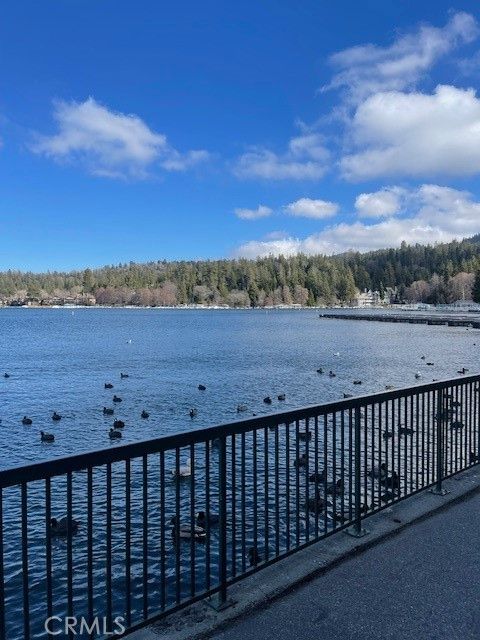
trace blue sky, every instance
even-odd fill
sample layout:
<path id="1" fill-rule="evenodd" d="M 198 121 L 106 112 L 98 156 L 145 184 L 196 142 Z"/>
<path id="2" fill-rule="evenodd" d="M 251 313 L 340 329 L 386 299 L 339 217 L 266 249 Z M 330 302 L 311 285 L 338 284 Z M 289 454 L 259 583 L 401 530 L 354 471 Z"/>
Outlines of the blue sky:
<path id="1" fill-rule="evenodd" d="M 3 6 L 0 27 L 0 269 L 68 269 L 130 261 L 307 253 L 333 253 L 350 249 L 368 250 L 405 241 L 434 242 L 480 233 L 480 97 L 476 97 L 480 78 L 480 10 L 477 3 L 373 1 L 365 4 L 349 1 L 180 2 L 176 3 L 74 0 L 20 1 Z"/>

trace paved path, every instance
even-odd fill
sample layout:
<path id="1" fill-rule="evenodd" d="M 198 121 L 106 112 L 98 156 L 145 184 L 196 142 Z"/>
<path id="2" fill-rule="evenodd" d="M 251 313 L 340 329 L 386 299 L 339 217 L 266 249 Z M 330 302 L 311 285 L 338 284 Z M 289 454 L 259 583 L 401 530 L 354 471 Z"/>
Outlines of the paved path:
<path id="1" fill-rule="evenodd" d="M 377 545 L 273 603 L 267 608 L 235 623 L 224 631 L 213 635 L 216 640 L 480 640 L 480 494 L 476 495 L 406 529 L 398 535 Z"/>

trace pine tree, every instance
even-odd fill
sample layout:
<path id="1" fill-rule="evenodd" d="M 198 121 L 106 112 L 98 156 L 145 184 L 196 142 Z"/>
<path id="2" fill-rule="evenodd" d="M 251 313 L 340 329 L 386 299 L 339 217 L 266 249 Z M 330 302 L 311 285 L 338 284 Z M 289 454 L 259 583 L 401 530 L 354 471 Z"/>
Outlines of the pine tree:
<path id="1" fill-rule="evenodd" d="M 472 293 L 472 297 L 475 302 L 480 303 L 480 269 L 478 269 L 475 274 L 475 278 Z"/>

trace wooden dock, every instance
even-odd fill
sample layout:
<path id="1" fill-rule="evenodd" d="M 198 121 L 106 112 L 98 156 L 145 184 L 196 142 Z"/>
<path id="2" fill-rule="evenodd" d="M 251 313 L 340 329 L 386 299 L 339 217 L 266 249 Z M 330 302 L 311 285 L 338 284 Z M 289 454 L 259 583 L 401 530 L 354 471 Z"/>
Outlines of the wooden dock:
<path id="1" fill-rule="evenodd" d="M 473 318 L 466 315 L 429 314 L 409 313 L 405 312 L 397 313 L 370 313 L 340 312 L 332 311 L 318 314 L 321 319 L 333 319 L 363 321 L 384 322 L 396 323 L 419 324 L 439 326 L 440 325 L 452 327 L 465 327 L 469 328 L 480 329 L 480 318 L 477 314 Z"/>

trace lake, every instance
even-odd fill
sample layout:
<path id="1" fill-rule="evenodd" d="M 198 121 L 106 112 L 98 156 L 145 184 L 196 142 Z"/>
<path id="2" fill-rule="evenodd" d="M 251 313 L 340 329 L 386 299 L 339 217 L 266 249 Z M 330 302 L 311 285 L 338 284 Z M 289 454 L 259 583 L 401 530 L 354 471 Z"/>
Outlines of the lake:
<path id="1" fill-rule="evenodd" d="M 115 445 L 107 436 L 114 417 L 102 415 L 103 406 L 115 407 L 115 417 L 126 423 L 121 442 L 131 442 L 260 414 L 343 398 L 343 393 L 364 394 L 384 389 L 386 384 L 398 387 L 454 376 L 461 366 L 476 372 L 480 339 L 476 331 L 463 328 L 321 319 L 315 310 L 247 310 L 73 309 L 0 308 L 0 375 L 8 371 L 10 378 L 0 378 L 0 418 L 3 437 L 0 441 L 0 468 Z M 41 443 L 40 430 L 55 433 L 55 443 Z M 21 425 L 24 414 L 33 419 L 33 426 Z M 238 415 L 236 408 L 238 403 L 247 405 L 248 411 Z M 54 423 L 51 418 L 53 410 L 62 415 L 62 420 Z M 274 400 L 273 405 L 264 405 L 263 398 L 269 394 Z M 122 403 L 112 404 L 113 393 L 122 397 Z M 188 410 L 196 407 L 198 415 L 191 420 Z M 287 394 L 284 403 L 275 400 L 280 393 Z M 143 408 L 151 415 L 148 419 L 140 419 Z M 103 389 L 105 381 L 114 384 L 113 390 Z M 436 364 L 428 368 L 420 356 Z M 353 386 L 353 379 L 362 379 L 362 386 Z M 331 368 L 337 374 L 334 379 L 326 375 Z M 198 391 L 198 384 L 206 385 L 206 391 Z M 120 379 L 120 372 L 128 373 L 128 378 Z M 326 374 L 315 373 L 320 366 Z M 414 379 L 418 370 L 423 378 Z"/>
<path id="2" fill-rule="evenodd" d="M 385 389 L 385 385 L 407 386 L 455 375 L 462 366 L 476 372 L 478 331 L 451 327 L 320 319 L 317 311 L 104 309 L 63 309 L 0 309 L 0 427 L 4 436 L 0 441 L 0 467 L 118 445 L 107 436 L 115 417 L 126 422 L 121 442 L 132 442 L 251 416 L 340 399 L 344 393 L 365 394 Z M 112 466 L 112 496 L 106 494 L 105 467 L 93 470 L 93 557 L 88 558 L 87 473 L 73 473 L 73 516 L 81 522 L 72 544 L 72 561 L 75 568 L 72 595 L 76 613 L 86 615 L 85 587 L 90 570 L 95 587 L 92 596 L 97 611 L 105 611 L 105 558 L 110 547 L 114 612 L 123 616 L 127 593 L 132 595 L 132 621 L 142 620 L 142 578 L 147 557 L 150 604 L 154 611 L 161 596 L 167 609 L 176 603 L 176 574 L 181 575 L 181 598 L 189 598 L 192 566 L 199 586 L 218 577 L 219 532 L 213 527 L 207 545 L 200 545 L 192 565 L 190 544 L 176 545 L 170 531 L 173 513 L 188 522 L 189 514 L 206 505 L 206 451 L 211 458 L 211 510 L 218 513 L 218 450 L 204 446 L 195 457 L 195 502 L 191 502 L 191 482 L 176 482 L 171 473 L 175 463 L 170 451 L 165 456 L 166 475 L 160 483 L 158 456 L 148 460 L 148 548 L 142 556 L 145 543 L 142 510 L 144 472 L 141 458 L 132 461 L 128 484 L 123 461 Z M 351 507 L 335 498 L 317 521 L 307 512 L 300 517 L 291 502 L 302 504 L 309 485 L 307 476 L 301 482 L 292 462 L 300 449 L 288 424 L 254 442 L 251 432 L 245 438 L 246 456 L 242 481 L 227 483 L 227 503 L 237 505 L 229 511 L 228 553 L 233 559 L 229 570 L 245 571 L 245 549 L 276 538 L 279 553 L 307 539 L 310 525 L 326 533 L 338 525 L 335 514 Z M 22 616 L 22 513 L 18 486 L 3 490 L 3 536 L 7 638 L 15 640 L 23 639 Z M 47 550 L 50 536 L 45 534 L 46 512 L 45 482 L 31 482 L 28 489 L 29 588 L 32 638 L 44 637 Z M 53 610 L 65 615 L 68 548 L 64 538 L 51 540 Z M 268 449 L 272 461 L 277 442 L 282 481 L 278 496 L 278 512 L 259 478 L 274 473 L 257 450 Z M 329 476 L 341 474 L 334 453 L 342 441 L 329 420 L 330 449 L 320 440 L 319 454 Z M 51 479 L 52 514 L 61 517 L 66 511 L 66 482 L 63 476 Z M 126 586 L 125 544 L 128 518 L 131 543 L 130 588 Z M 54 443 L 41 443 L 40 430 L 55 433 Z M 126 484 L 131 492 L 131 515 L 127 518 L 125 506 Z M 268 506 L 268 518 L 257 510 L 256 500 Z M 242 537 L 233 524 L 233 514 L 244 527 Z M 111 510 L 113 529 L 107 534 L 105 523 Z M 103 415 L 103 406 L 115 408 L 115 416 Z M 34 421 L 30 427 L 20 423 L 25 414 Z M 52 411 L 62 414 L 61 421 L 52 422 Z M 237 414 L 237 404 L 245 404 L 249 410 Z M 238 443 L 235 455 L 238 470 L 241 461 Z M 113 393 L 123 398 L 121 403 L 112 403 Z M 192 407 L 199 411 L 192 420 L 188 414 Z M 267 395 L 274 399 L 270 406 L 262 401 Z M 361 500 L 375 501 L 365 491 Z M 140 418 L 143 408 L 150 414 L 147 419 Z M 104 389 L 105 382 L 113 383 L 113 389 Z M 397 460 L 400 471 L 406 457 Z M 190 452 L 181 451 L 182 463 Z M 232 460 L 231 441 L 226 448 Z M 284 392 L 286 401 L 276 400 Z"/>

